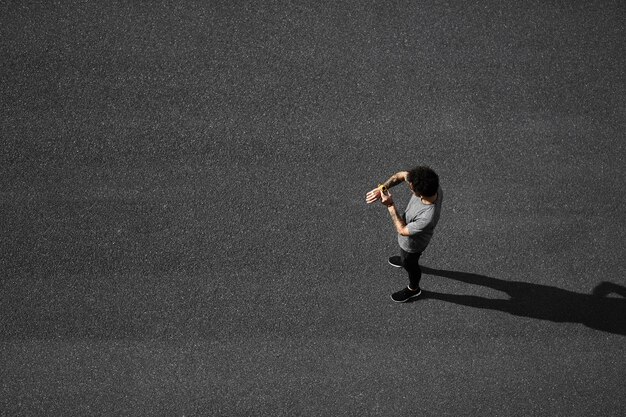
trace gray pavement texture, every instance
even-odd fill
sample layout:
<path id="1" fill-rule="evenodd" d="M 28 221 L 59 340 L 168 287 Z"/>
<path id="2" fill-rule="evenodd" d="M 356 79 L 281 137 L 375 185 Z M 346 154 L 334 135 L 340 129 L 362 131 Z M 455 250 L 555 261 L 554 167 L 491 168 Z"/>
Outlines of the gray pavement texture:
<path id="1" fill-rule="evenodd" d="M 625 158 L 625 3 L 621 1 L 283 1 L 71 1 L 4 1 L 0 3 L 0 201 L 2 212 L 0 227 L 0 410 L 2 415 L 421 416 L 622 416 L 626 414 L 626 269 Z M 394 231 L 384 207 L 364 204 L 364 193 L 395 172 L 425 163 L 439 172 L 447 199 L 436 235 L 424 255 L 423 299 L 398 306 L 388 296 L 408 283 L 403 271 L 388 267 L 386 258 L 397 253 Z M 410 197 L 405 188 L 394 188 L 393 195 L 401 207 Z"/>

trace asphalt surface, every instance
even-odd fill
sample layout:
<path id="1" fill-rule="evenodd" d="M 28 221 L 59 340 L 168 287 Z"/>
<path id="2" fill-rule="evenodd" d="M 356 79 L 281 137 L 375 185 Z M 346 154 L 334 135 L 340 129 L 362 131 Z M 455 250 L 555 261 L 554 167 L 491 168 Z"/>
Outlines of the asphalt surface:
<path id="1" fill-rule="evenodd" d="M 0 259 L 0 415 L 15 415 L 448 416 L 621 416 L 626 414 L 626 269 L 625 158 L 625 3 L 617 1 L 301 2 L 183 2 L 7 1 L 0 4 L 0 203 L 2 209 Z M 405 274 L 385 263 L 397 250 L 393 227 L 383 206 L 364 204 L 365 193 L 395 172 L 420 164 L 430 164 L 439 174 L 447 197 L 436 235 L 424 255 L 423 299 L 398 306 L 388 296 L 406 284 Z M 400 207 L 408 201 L 408 189 L 391 190 Z"/>

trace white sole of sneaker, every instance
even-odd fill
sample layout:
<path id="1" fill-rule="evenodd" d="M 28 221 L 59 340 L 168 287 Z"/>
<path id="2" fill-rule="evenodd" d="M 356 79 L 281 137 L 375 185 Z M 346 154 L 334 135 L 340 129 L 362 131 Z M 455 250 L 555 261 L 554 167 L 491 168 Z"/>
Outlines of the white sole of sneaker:
<path id="1" fill-rule="evenodd" d="M 389 265 L 390 265 L 397 268 L 402 268 L 402 266 L 397 264 L 392 263 L 389 259 L 388 261 Z"/>
<path id="2" fill-rule="evenodd" d="M 413 295 L 404 300 L 398 301 L 394 299 L 391 296 L 393 302 L 399 303 L 403 303 L 408 301 L 414 298 L 419 297 L 422 293 L 421 289 L 419 292 Z"/>

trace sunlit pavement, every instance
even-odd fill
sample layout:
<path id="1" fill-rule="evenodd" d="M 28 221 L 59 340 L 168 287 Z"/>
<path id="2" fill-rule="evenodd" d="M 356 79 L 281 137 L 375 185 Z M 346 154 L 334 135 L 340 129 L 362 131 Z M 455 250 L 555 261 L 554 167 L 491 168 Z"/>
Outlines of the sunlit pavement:
<path id="1" fill-rule="evenodd" d="M 1 206 L 1 408 L 5 415 L 197 415 L 618 416 L 626 413 L 625 215 L 624 132 L 624 7 L 623 3 L 439 2 L 245 2 L 68 2 L 16 2 L 0 5 Z M 365 193 L 395 172 L 420 164 L 430 164 L 440 175 L 447 200 L 433 243 L 422 256 L 424 297 L 407 304 L 394 304 L 388 296 L 407 284 L 405 274 L 385 261 L 397 251 L 392 223 L 382 205 L 365 205 Z M 409 201 L 407 188 L 391 189 L 399 207 Z"/>

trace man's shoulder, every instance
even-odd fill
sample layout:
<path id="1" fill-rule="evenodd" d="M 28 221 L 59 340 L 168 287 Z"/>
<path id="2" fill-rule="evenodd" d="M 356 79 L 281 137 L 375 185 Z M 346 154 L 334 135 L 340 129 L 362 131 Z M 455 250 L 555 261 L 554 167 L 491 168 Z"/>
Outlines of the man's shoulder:
<path id="1" fill-rule="evenodd" d="M 436 210 L 436 205 L 434 204 L 427 205 L 421 204 L 417 204 L 414 209 L 407 213 L 407 220 L 408 222 L 420 220 L 425 220 L 431 218 L 434 214 Z"/>

